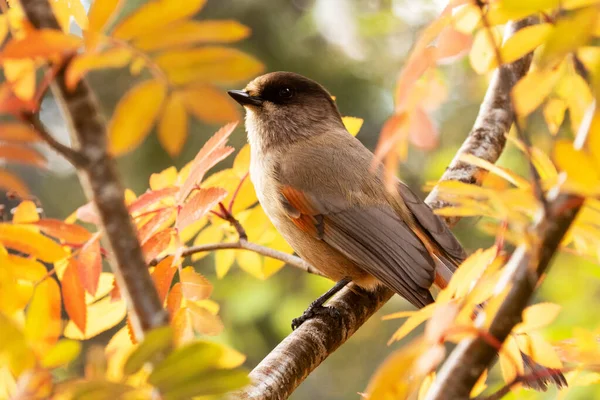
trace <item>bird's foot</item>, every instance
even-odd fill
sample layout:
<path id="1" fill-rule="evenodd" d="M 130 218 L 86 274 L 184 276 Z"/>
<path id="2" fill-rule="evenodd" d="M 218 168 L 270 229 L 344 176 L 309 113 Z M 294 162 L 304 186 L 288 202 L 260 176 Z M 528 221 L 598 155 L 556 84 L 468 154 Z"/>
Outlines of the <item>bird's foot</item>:
<path id="1" fill-rule="evenodd" d="M 304 312 L 301 316 L 293 319 L 291 326 L 294 331 L 296 329 L 308 320 L 321 315 L 326 316 L 337 319 L 339 319 L 341 316 L 339 312 L 335 307 L 329 306 L 325 306 L 318 304 L 311 304 Z"/>

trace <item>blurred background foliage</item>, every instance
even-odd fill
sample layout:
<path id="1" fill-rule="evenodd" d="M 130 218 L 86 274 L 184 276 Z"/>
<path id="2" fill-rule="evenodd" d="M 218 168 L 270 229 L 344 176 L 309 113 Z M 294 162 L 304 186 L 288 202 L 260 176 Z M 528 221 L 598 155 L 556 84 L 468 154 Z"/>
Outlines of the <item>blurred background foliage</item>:
<path id="1" fill-rule="evenodd" d="M 199 19 L 235 19 L 251 28 L 252 35 L 237 47 L 255 56 L 265 64 L 266 71 L 289 70 L 305 75 L 320 82 L 335 96 L 342 115 L 356 116 L 366 120 L 357 138 L 373 150 L 382 125 L 392 112 L 394 83 L 406 57 L 421 28 L 438 15 L 445 1 L 376 0 L 209 0 Z M 301 314 L 308 304 L 332 285 L 330 281 L 303 273 L 293 268 L 285 268 L 266 281 L 259 280 L 235 268 L 221 281 L 216 278 L 212 255 L 196 263 L 195 267 L 215 284 L 213 299 L 221 304 L 221 315 L 226 328 L 219 338 L 248 356 L 245 366 L 251 368 L 290 332 L 291 319 Z M 440 146 L 429 153 L 411 149 L 407 162 L 400 166 L 399 176 L 413 188 L 420 189 L 427 182 L 439 178 L 472 126 L 488 82 L 485 76 L 478 76 L 467 66 L 468 58 L 441 68 L 441 77 L 446 84 L 445 101 L 433 116 L 440 130 Z M 291 399 L 340 399 L 357 398 L 375 369 L 391 351 L 386 342 L 401 322 L 397 320 L 382 322 L 380 316 L 411 307 L 396 295 L 387 305 L 341 348 L 324 362 L 295 392 Z M 549 339 L 560 340 L 570 336 L 574 327 L 594 328 L 597 323 L 597 312 L 592 312 L 600 298 L 600 270 L 597 265 L 574 256 L 561 254 L 536 297 L 563 305 L 563 310 L 558 319 L 548 330 Z M 150 135 L 140 147 L 118 160 L 125 184 L 139 194 L 146 190 L 149 175 L 174 165 L 180 168 L 191 159 L 216 128 L 193 120 L 190 126 L 190 135 L 181 155 L 174 160 L 161 148 L 155 135 Z M 63 219 L 85 201 L 73 169 L 53 154 L 48 154 L 51 162 L 49 171 L 20 170 L 27 176 L 32 192 L 39 196 L 46 215 Z M 117 101 L 136 81 L 124 70 L 107 70 L 91 74 L 90 78 L 107 116 L 111 115 Z M 468 219 L 461 222 L 455 231 L 465 246 L 469 249 L 489 246 L 495 240 L 478 229 L 479 221 Z M 41 119 L 58 135 L 68 137 L 56 104 L 44 102 Z M 499 163 L 527 176 L 527 168 L 522 153 L 509 146 Z M 546 151 L 550 148 L 549 135 L 542 131 L 537 115 L 528 127 L 534 143 Z M 594 397 L 589 388 L 578 388 L 569 393 L 570 399 L 588 399 Z M 245 133 L 240 125 L 230 141 L 239 150 L 245 142 Z M 556 398 L 552 390 L 548 394 L 520 393 L 517 398 Z M 93 339 L 93 344 L 104 345 L 117 328 Z M 134 9 L 146 1 L 129 0 L 125 11 Z M 233 161 L 231 157 L 216 168 L 223 168 Z M 407 338 L 391 347 L 397 348 L 411 339 Z M 236 88 L 242 88 L 247 82 L 239 82 Z"/>

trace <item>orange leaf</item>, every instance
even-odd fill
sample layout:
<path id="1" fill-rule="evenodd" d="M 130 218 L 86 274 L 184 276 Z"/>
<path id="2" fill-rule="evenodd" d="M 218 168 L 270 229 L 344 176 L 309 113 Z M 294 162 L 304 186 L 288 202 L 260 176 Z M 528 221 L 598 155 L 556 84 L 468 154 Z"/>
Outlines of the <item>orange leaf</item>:
<path id="1" fill-rule="evenodd" d="M 158 232 L 144 243 L 142 249 L 144 253 L 146 258 L 146 262 L 151 261 L 167 248 L 171 240 L 171 235 L 173 231 L 173 228 L 169 228 Z"/>
<path id="2" fill-rule="evenodd" d="M 14 277 L 21 280 L 25 280 L 36 283 L 47 275 L 47 268 L 40 262 L 30 258 L 27 258 L 12 254 L 8 254 L 7 257 L 6 264 L 10 266 Z"/>
<path id="3" fill-rule="evenodd" d="M 225 146 L 230 135 L 237 125 L 237 123 L 231 123 L 224 126 L 218 131 L 206 142 L 193 161 L 190 172 L 186 180 L 181 187 L 177 197 L 178 203 L 182 204 L 194 187 L 202 181 L 205 173 L 217 163 L 233 152 L 234 148 Z"/>
<path id="4" fill-rule="evenodd" d="M 375 162 L 381 161 L 394 147 L 399 141 L 406 139 L 407 131 L 407 120 L 406 113 L 395 114 L 386 121 L 382 128 L 377 146 L 375 152 Z"/>
<path id="5" fill-rule="evenodd" d="M 79 245 L 88 241 L 93 236 L 90 232 L 82 226 L 74 224 L 69 224 L 57 219 L 42 219 L 34 223 L 39 229 L 46 234 L 69 244 Z"/>
<path id="6" fill-rule="evenodd" d="M 8 144 L 0 144 L 0 159 L 3 159 L 9 162 L 31 165 L 42 168 L 47 166 L 47 160 L 37 151 L 32 148 L 12 144 Z"/>
<path id="7" fill-rule="evenodd" d="M 212 284 L 203 276 L 195 271 L 193 267 L 187 267 L 182 269 L 180 273 L 181 290 L 184 297 L 189 300 L 203 300 L 208 298 L 212 292 Z"/>
<path id="8" fill-rule="evenodd" d="M 100 277 L 102 270 L 102 260 L 100 243 L 98 239 L 93 239 L 82 247 L 77 258 L 78 262 L 77 264 L 79 276 L 79 278 L 85 290 L 92 295 L 95 295 L 97 291 Z"/>
<path id="9" fill-rule="evenodd" d="M 177 265 L 172 265 L 173 257 L 166 257 L 156 266 L 151 275 L 160 298 L 162 304 L 166 297 L 172 282 L 174 274 L 177 270 Z"/>
<path id="10" fill-rule="evenodd" d="M 200 48 L 170 51 L 162 53 L 155 58 L 156 62 L 166 73 L 173 84 L 180 85 L 196 82 L 231 84 L 250 79 L 263 71 L 264 67 L 262 63 L 255 58 L 237 49 L 215 46 L 206 46 Z"/>
<path id="11" fill-rule="evenodd" d="M 93 53 L 84 53 L 76 57 L 70 62 L 66 71 L 65 80 L 67 88 L 73 90 L 83 76 L 91 70 L 123 67 L 129 63 L 132 55 L 130 50 L 122 48 L 113 48 L 115 49 L 110 49 L 101 54 Z"/>
<path id="12" fill-rule="evenodd" d="M 158 124 L 158 139 L 164 149 L 173 157 L 177 156 L 181 151 L 186 140 L 188 132 L 187 119 L 187 115 L 183 100 L 180 94 L 174 93 L 167 101 Z"/>
<path id="13" fill-rule="evenodd" d="M 176 226 L 179 231 L 182 231 L 184 228 L 198 220 L 202 217 L 216 205 L 226 197 L 228 192 L 223 189 L 211 187 L 207 189 L 200 189 L 187 201 L 184 204 L 178 212 Z"/>
<path id="14" fill-rule="evenodd" d="M 209 335 L 216 335 L 222 332 L 224 327 L 223 324 L 218 316 L 213 314 L 205 308 L 200 306 L 195 303 L 190 301 L 187 305 L 188 316 L 190 316 L 192 325 L 194 329 L 197 333 Z"/>
<path id="15" fill-rule="evenodd" d="M 25 198 L 29 196 L 29 191 L 26 184 L 17 176 L 9 172 L 4 170 L 0 170 L 0 189 L 7 191 L 11 191 L 16 193 L 16 195 L 22 198 Z"/>
<path id="16" fill-rule="evenodd" d="M 81 332 L 85 332 L 86 327 L 87 309 L 85 301 L 85 292 L 79 277 L 77 261 L 72 259 L 65 270 L 61 281 L 63 299 L 66 311 L 70 318 L 81 331 Z"/>
<path id="17" fill-rule="evenodd" d="M 451 26 L 447 26 L 441 32 L 438 39 L 436 57 L 438 62 L 443 61 L 446 59 L 460 57 L 466 55 L 469 51 L 472 44 L 472 39 L 471 35 L 459 32 Z"/>
<path id="18" fill-rule="evenodd" d="M 170 24 L 174 22 L 195 15 L 204 5 L 207 0 L 187 0 L 184 2 L 180 2 L 169 0 L 155 0 L 145 4 L 133 13 L 117 26 L 113 34 L 116 37 L 122 39 L 130 39 L 144 34 L 150 30 L 155 30 Z"/>
<path id="19" fill-rule="evenodd" d="M 38 221 L 39 217 L 37 205 L 31 200 L 24 200 L 14 209 L 13 218 L 12 220 L 13 224 L 25 223 L 29 223 Z"/>
<path id="20" fill-rule="evenodd" d="M 401 73 L 396 84 L 395 94 L 395 105 L 397 110 L 402 110 L 413 86 L 429 67 L 435 65 L 435 55 L 436 49 L 432 47 L 425 48 L 420 52 L 411 54 L 409 59 Z"/>
<path id="21" fill-rule="evenodd" d="M 8 123 L 0 125 L 0 140 L 5 141 L 13 142 L 28 143 L 37 142 L 41 140 L 36 131 L 29 126 L 21 123 Z"/>
<path id="22" fill-rule="evenodd" d="M 20 225 L 15 225 L 3 223 L 0 226 L 0 242 L 7 247 L 12 248 L 18 251 L 32 256 L 43 261 L 52 263 L 64 258 L 67 254 L 61 246 L 49 238 L 39 233 L 33 231 L 28 227 Z"/>
<path id="23" fill-rule="evenodd" d="M 182 298 L 182 286 L 180 282 L 177 282 L 171 289 L 167 297 L 167 303 L 166 307 L 170 315 L 172 319 L 176 312 L 181 308 Z"/>
<path id="24" fill-rule="evenodd" d="M 149 31 L 144 35 L 137 38 L 134 43 L 137 48 L 147 51 L 166 49 L 170 49 L 184 45 L 199 43 L 217 42 L 224 43 L 234 42 L 246 38 L 250 33 L 250 29 L 234 20 L 224 20 L 212 21 L 208 20 L 196 21 L 185 21 L 174 26 L 169 26 L 162 29 Z"/>
<path id="25" fill-rule="evenodd" d="M 134 201 L 129 205 L 129 212 L 133 214 L 155 204 L 160 201 L 173 195 L 178 192 L 179 188 L 173 186 L 169 186 L 158 190 L 148 191 L 140 196 Z"/>
<path id="26" fill-rule="evenodd" d="M 166 223 L 171 220 L 174 212 L 174 208 L 168 208 L 158 212 L 140 228 L 138 230 L 138 237 L 141 243 L 143 244 L 150 239 L 150 237 L 162 228 L 164 228 Z"/>
<path id="27" fill-rule="evenodd" d="M 165 87 L 160 82 L 153 80 L 147 80 L 130 89 L 120 101 L 117 105 L 110 124 L 109 130 L 110 150 L 113 154 L 118 155 L 131 151 L 143 141 L 150 131 L 158 115 L 166 93 Z"/>
<path id="28" fill-rule="evenodd" d="M 52 29 L 31 30 L 22 40 L 12 40 L 7 43 L 0 55 L 1 60 L 39 57 L 46 58 L 62 54 L 75 52 L 82 43 L 81 39 L 74 36 L 68 35 L 60 31 Z"/>
<path id="29" fill-rule="evenodd" d="M 439 140 L 439 132 L 425 111 L 421 108 L 417 107 L 410 116 L 409 134 L 409 138 L 412 144 L 421 149 L 426 150 L 431 150 L 437 147 Z"/>
<path id="30" fill-rule="evenodd" d="M 112 288 L 110 292 L 110 298 L 111 302 L 115 302 L 121 300 L 121 295 L 119 287 L 116 281 L 116 279 L 113 279 Z"/>
<path id="31" fill-rule="evenodd" d="M 196 85 L 183 91 L 183 100 L 188 111 L 198 119 L 208 123 L 220 123 L 227 122 L 239 119 L 239 113 L 238 109 L 228 96 L 224 95 L 223 91 L 209 85 Z"/>
<path id="32" fill-rule="evenodd" d="M 91 3 L 88 18 L 88 32 L 101 32 L 110 18 L 122 5 L 126 1 L 116 0 L 96 0 Z"/>
<path id="33" fill-rule="evenodd" d="M 172 316 L 171 324 L 173 328 L 173 333 L 175 342 L 179 345 L 192 341 L 195 337 L 193 329 L 191 323 L 191 319 L 190 314 L 186 308 L 177 309 Z"/>
<path id="34" fill-rule="evenodd" d="M 34 61 L 31 59 L 8 59 L 3 61 L 4 72 L 6 79 L 10 84 L 11 89 L 19 99 L 28 100 L 32 100 L 35 94 L 36 80 L 36 67 Z"/>
<path id="35" fill-rule="evenodd" d="M 31 344 L 36 346 L 37 350 L 42 352 L 52 346 L 58 339 L 61 333 L 62 326 L 61 315 L 61 300 L 60 291 L 57 282 L 51 278 L 47 278 L 38 284 L 35 289 L 33 296 L 28 306 L 25 323 L 25 334 Z"/>

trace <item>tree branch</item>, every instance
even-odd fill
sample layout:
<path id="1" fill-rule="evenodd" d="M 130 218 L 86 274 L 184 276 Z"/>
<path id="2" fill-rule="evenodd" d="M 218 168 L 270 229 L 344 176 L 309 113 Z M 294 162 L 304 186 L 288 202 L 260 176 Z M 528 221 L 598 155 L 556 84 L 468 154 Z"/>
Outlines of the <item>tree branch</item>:
<path id="1" fill-rule="evenodd" d="M 324 360 L 344 342 L 394 294 L 390 290 L 383 288 L 371 294 L 358 290 L 353 285 L 341 291 L 328 303 L 340 311 L 340 318 L 319 316 L 304 323 L 280 343 L 250 374 L 252 383 L 243 390 L 234 394 L 232 398 L 276 400 L 286 399 L 305 378 Z M 496 71 L 491 82 L 473 128 L 466 140 L 443 176 L 441 180 L 456 180 L 480 185 L 485 174 L 484 170 L 458 160 L 464 154 L 472 154 L 491 162 L 496 162 L 504 147 L 506 140 L 505 136 L 514 120 L 510 103 L 510 91 L 514 85 L 528 71 L 531 60 L 531 54 L 522 59 L 500 68 L 505 69 L 507 73 Z M 515 31 L 533 23 L 534 19 L 526 19 L 507 26 L 507 36 L 512 35 Z M 437 189 L 433 189 L 426 201 L 433 209 L 448 205 L 437 198 Z M 444 218 L 451 227 L 458 222 L 459 218 Z"/>
<path id="2" fill-rule="evenodd" d="M 541 275 L 545 272 L 563 237 L 570 227 L 583 203 L 584 199 L 573 195 L 555 194 L 553 198 L 548 198 L 548 207 L 546 216 L 534 227 L 534 236 L 540 238 L 540 244 L 531 249 L 531 245 L 525 244 L 518 247 L 508 261 L 500 281 L 502 285 L 513 284 L 494 318 L 488 332 L 502 343 L 510 333 L 515 325 L 521 321 L 522 312 L 527 305 Z M 427 400 L 458 399 L 468 399 L 471 391 L 481 374 L 496 357 L 497 350 L 479 338 L 470 338 L 460 342 L 443 365 L 427 396 Z"/>
<path id="3" fill-rule="evenodd" d="M 78 169 L 81 182 L 89 199 L 93 201 L 100 217 L 101 223 L 108 239 L 108 243 L 116 261 L 113 267 L 116 280 L 123 294 L 130 314 L 133 327 L 138 340 L 142 338 L 144 331 L 160 326 L 168 324 L 168 314 L 163 308 L 148 271 L 138 239 L 124 200 L 124 190 L 118 175 L 115 161 L 107 150 L 107 141 L 106 124 L 100 113 L 96 98 L 85 80 L 81 80 L 74 90 L 67 89 L 65 82 L 65 65 L 58 72 L 52 87 L 55 97 L 64 109 L 75 150 L 84 160 L 83 165 Z M 48 0 L 22 0 L 21 4 L 29 21 L 38 29 L 44 28 L 61 30 Z"/>

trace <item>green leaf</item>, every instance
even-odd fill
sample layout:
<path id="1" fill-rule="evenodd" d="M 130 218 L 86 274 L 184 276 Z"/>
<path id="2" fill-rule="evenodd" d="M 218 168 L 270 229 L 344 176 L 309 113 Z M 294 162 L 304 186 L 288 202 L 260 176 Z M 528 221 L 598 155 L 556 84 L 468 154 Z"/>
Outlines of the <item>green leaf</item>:
<path id="1" fill-rule="evenodd" d="M 241 388 L 250 382 L 247 371 L 240 369 L 232 370 L 216 370 L 210 371 L 172 388 L 172 390 L 162 392 L 163 396 L 165 400 L 171 400 L 188 399 L 194 396 L 213 395 L 217 395 Z"/>
<path id="2" fill-rule="evenodd" d="M 183 383 L 189 380 L 195 380 L 197 376 L 203 373 L 218 363 L 224 351 L 221 345 L 215 343 L 204 341 L 198 341 L 178 349 L 173 352 L 157 365 L 151 374 L 148 378 L 149 383 L 163 391 L 173 390 Z"/>
<path id="3" fill-rule="evenodd" d="M 173 334 L 170 326 L 157 328 L 149 332 L 140 346 L 135 349 L 128 358 L 124 366 L 123 371 L 125 375 L 130 375 L 135 373 L 143 367 L 145 363 L 150 363 L 156 360 L 166 353 L 166 351 L 173 345 Z"/>
<path id="4" fill-rule="evenodd" d="M 89 380 L 91 381 L 81 381 L 72 384 L 73 392 L 72 396 L 70 398 L 73 400 L 93 400 L 116 399 L 121 399 L 123 394 L 130 392 L 135 389 L 133 387 L 123 383 L 104 381 Z"/>

